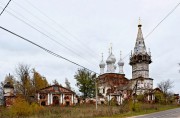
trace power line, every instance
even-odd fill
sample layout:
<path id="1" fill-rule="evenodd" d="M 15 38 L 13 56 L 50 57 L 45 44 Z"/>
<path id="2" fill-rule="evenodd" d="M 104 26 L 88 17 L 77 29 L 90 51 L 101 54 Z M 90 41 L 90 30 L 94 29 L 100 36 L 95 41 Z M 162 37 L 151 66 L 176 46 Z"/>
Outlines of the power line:
<path id="1" fill-rule="evenodd" d="M 45 30 L 46 33 L 43 32 L 36 28 L 32 25 L 31 25 L 22 19 L 18 17 L 12 13 L 7 10 L 6 11 L 7 13 L 19 20 L 30 27 L 37 31 L 43 35 L 44 35 L 51 40 L 61 46 L 67 49 L 75 54 L 80 57 L 87 62 L 89 62 L 89 61 L 85 59 L 85 58 L 78 54 L 73 50 L 62 44 L 53 38 L 47 35 L 47 33 L 54 37 L 56 37 L 50 33 L 49 32 Z M 20 14 L 18 12 L 18 14 L 27 20 L 35 25 L 39 28 L 43 29 L 44 30 L 43 28 L 32 22 L 31 21 Z M 1 1 L 0 3 L 2 4 Z M 10 9 L 13 11 L 11 8 Z"/>
<path id="2" fill-rule="evenodd" d="M 32 44 L 41 49 L 54 56 L 65 60 L 73 64 L 85 69 L 98 75 L 99 75 L 99 74 L 81 65 L 66 58 L 52 51 L 47 49 L 47 48 L 41 46 L 36 43 L 35 43 L 32 41 L 26 38 L 24 38 L 24 37 L 17 34 L 1 26 L 0 27 L 1 29 L 11 34 L 13 34 L 13 35 L 18 37 Z"/>
<path id="3" fill-rule="evenodd" d="M 72 42 L 78 43 L 77 42 L 79 41 L 70 40 L 72 39 L 66 36 L 61 32 L 59 31 L 51 25 L 47 24 L 47 22 L 46 22 L 42 19 L 38 17 L 38 16 L 34 14 L 29 10 L 25 8 L 25 7 L 14 1 L 12 2 L 16 4 L 14 5 L 16 5 L 20 8 L 27 12 L 28 13 L 36 19 L 39 19 L 37 20 L 49 27 L 54 31 L 60 36 L 61 36 L 65 39 L 67 39 L 66 41 L 70 42 L 67 44 L 72 44 Z M 84 53 L 85 51 L 83 50 L 87 50 L 86 51 L 86 54 L 88 51 L 91 56 L 92 57 L 96 56 L 92 53 L 93 52 L 87 49 L 87 44 L 84 44 L 83 46 L 81 45 L 75 46 L 79 48 L 80 48 L 80 46 L 84 48 L 84 49 L 83 49 L 76 51 L 73 49 L 71 52 L 73 51 L 74 53 L 86 61 L 88 62 L 90 61 L 88 61 L 83 57 L 82 56 L 82 55 L 76 53 L 79 51 L 82 53 Z M 96 61 L 93 57 L 92 59 L 94 60 L 91 60 L 96 66 L 95 61 Z M 51 22 L 55 23 L 56 21 L 53 20 L 54 19 L 48 18 L 51 19 Z M 59 43 L 56 39 L 54 42 L 58 44 L 59 44 Z M 60 24 L 56 23 L 56 27 L 57 26 Z M 46 15 L 42 12 L 41 14 L 45 15 L 44 16 Z M 65 46 L 68 47 L 73 47 L 71 46 Z M 46 17 L 48 17 L 47 14 Z M 64 42 L 63 39 L 62 42 Z M 84 46 L 86 45 L 86 47 Z"/>
<path id="4" fill-rule="evenodd" d="M 4 8 L 0 14 L 0 16 L 1 16 L 11 1 L 12 0 L 9 0 L 9 1 Z"/>
<path id="5" fill-rule="evenodd" d="M 180 4 L 180 2 L 169 12 L 168 13 L 155 27 L 146 35 L 144 39 L 147 39 L 149 36 L 150 35 L 154 32 L 157 27 L 167 18 L 175 11 Z M 127 54 L 123 59 L 125 59 L 131 52 Z"/>
<path id="6" fill-rule="evenodd" d="M 28 23 L 22 19 L 18 17 L 10 12 L 6 10 L 6 12 L 20 21 L 27 25 L 33 29 L 37 31 L 41 34 L 43 35 L 54 42 L 60 45 L 66 49 L 73 53 L 79 57 L 80 57 L 84 60 L 88 62 L 90 62 L 84 58 L 80 55 L 70 48 L 60 43 L 56 40 L 45 33 L 36 28 Z M 1 7 L 1 6 L 0 5 L 0 7 Z"/>
<path id="7" fill-rule="evenodd" d="M 73 35 L 62 26 L 54 20 L 53 19 L 49 17 L 39 9 L 37 8 L 29 2 L 28 2 L 31 6 L 41 13 L 41 14 L 47 18 L 57 26 L 64 30 L 65 32 L 75 39 L 79 41 L 79 43 L 82 41 L 78 40 L 78 38 Z M 28 10 L 18 3 L 14 1 L 13 2 L 21 8 L 23 9 L 37 19 L 38 19 L 45 24 L 55 31 L 57 33 L 64 37 L 64 38 L 69 40 L 74 41 L 72 40 L 71 39 L 67 37 L 56 29 L 50 25 L 43 21 L 43 20 L 36 16 Z M 88 53 L 89 51 L 89 55 L 90 53 L 93 57 L 95 53 L 93 55 L 92 51 L 91 51 L 87 49 L 87 45 L 85 44 L 84 43 L 82 47 L 87 50 Z M 83 46 L 86 45 L 86 47 Z"/>
<path id="8" fill-rule="evenodd" d="M 150 32 L 146 35 L 145 39 L 151 34 L 152 34 L 159 25 L 170 15 L 175 11 L 180 4 L 180 2 L 166 15 L 154 28 L 153 28 L 151 32 Z"/>

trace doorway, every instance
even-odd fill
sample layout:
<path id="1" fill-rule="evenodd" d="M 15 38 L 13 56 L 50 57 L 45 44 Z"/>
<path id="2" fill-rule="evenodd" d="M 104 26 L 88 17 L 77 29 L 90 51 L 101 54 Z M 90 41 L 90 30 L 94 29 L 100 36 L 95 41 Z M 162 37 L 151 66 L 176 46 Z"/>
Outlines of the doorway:
<path id="1" fill-rule="evenodd" d="M 57 96 L 53 96 L 53 105 L 59 105 L 59 97 Z"/>

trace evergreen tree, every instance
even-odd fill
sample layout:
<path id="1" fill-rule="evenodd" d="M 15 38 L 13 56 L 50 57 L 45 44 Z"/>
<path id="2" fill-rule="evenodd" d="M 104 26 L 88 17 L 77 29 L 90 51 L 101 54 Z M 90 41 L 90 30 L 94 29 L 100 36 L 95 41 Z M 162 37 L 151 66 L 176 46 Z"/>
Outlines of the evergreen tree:
<path id="1" fill-rule="evenodd" d="M 55 79 L 54 79 L 52 83 L 55 85 L 60 85 L 58 81 Z"/>
<path id="2" fill-rule="evenodd" d="M 66 88 L 70 89 L 71 90 L 70 82 L 69 82 L 67 78 L 65 78 L 65 82 Z"/>

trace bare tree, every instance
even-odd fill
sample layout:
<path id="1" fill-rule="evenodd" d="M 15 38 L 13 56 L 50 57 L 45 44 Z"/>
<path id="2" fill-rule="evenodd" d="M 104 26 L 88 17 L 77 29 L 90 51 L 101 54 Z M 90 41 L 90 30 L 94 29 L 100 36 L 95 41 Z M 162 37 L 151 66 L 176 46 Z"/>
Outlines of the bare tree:
<path id="1" fill-rule="evenodd" d="M 169 90 L 172 88 L 173 88 L 173 81 L 172 81 L 168 79 L 168 80 L 161 81 L 161 82 L 157 84 L 157 87 L 166 95 L 167 95 Z"/>
<path id="2" fill-rule="evenodd" d="M 17 85 L 17 90 L 19 91 L 16 91 L 24 95 L 24 96 L 27 100 L 28 97 L 31 93 L 32 84 L 30 78 L 30 66 L 25 64 L 19 64 L 17 68 L 15 70 L 18 78 Z"/>

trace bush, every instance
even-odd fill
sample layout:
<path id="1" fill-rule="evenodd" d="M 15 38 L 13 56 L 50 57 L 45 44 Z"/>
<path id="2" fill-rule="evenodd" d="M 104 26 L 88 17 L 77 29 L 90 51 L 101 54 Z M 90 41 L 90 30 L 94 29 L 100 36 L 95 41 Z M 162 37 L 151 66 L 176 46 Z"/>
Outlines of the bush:
<path id="1" fill-rule="evenodd" d="M 155 103 L 165 104 L 166 103 L 165 98 L 163 93 L 157 92 L 155 94 Z"/>
<path id="2" fill-rule="evenodd" d="M 29 116 L 38 112 L 43 108 L 41 107 L 37 104 L 35 103 L 30 104 L 24 99 L 19 97 L 15 99 L 14 103 L 9 109 L 9 113 L 10 117 L 19 116 L 17 117 Z"/>
<path id="3" fill-rule="evenodd" d="M 138 95 L 137 98 L 138 102 L 145 102 L 145 98 L 144 100 L 145 96 L 143 95 Z"/>
<path id="4" fill-rule="evenodd" d="M 10 107 L 9 111 L 11 116 L 27 116 L 31 114 L 32 114 L 32 112 L 29 106 L 28 101 L 27 103 L 24 99 L 20 98 L 16 98 L 14 104 Z"/>

